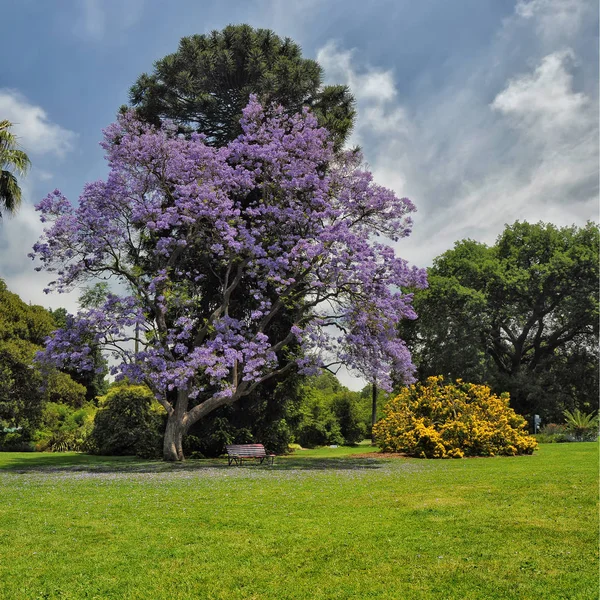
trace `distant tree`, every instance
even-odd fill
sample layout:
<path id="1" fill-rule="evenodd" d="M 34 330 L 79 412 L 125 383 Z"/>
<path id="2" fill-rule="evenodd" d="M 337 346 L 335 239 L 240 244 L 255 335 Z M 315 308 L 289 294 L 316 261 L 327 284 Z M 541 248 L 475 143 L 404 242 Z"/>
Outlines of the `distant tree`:
<path id="1" fill-rule="evenodd" d="M 429 272 L 429 289 L 416 292 L 414 301 L 419 320 L 401 325 L 401 334 L 411 350 L 421 379 L 438 374 L 474 382 L 491 384 L 496 392 L 510 391 L 512 406 L 523 414 L 543 414 L 547 419 L 559 420 L 563 410 L 578 407 L 590 411 L 598 407 L 598 311 L 599 233 L 596 224 L 559 228 L 550 224 L 517 223 L 507 227 L 493 247 L 470 240 L 458 241 L 454 248 L 437 258 Z"/>
<path id="2" fill-rule="evenodd" d="M 282 39 L 270 30 L 253 28 L 248 25 L 230 25 L 221 31 L 214 31 L 206 35 L 195 35 L 182 38 L 177 51 L 157 61 L 152 74 L 142 74 L 131 89 L 130 100 L 141 118 L 156 126 L 169 119 L 177 123 L 181 132 L 189 134 L 194 131 L 205 134 L 209 144 L 223 146 L 241 134 L 240 119 L 252 93 L 264 104 L 279 103 L 291 114 L 301 112 L 303 106 L 309 106 L 318 118 L 320 125 L 326 127 L 333 137 L 336 148 L 340 148 L 351 130 L 354 119 L 354 100 L 347 87 L 339 85 L 322 86 L 322 69 L 316 61 L 303 58 L 300 47 L 288 38 Z"/>
<path id="3" fill-rule="evenodd" d="M 30 161 L 26 153 L 18 148 L 17 138 L 10 130 L 13 124 L 6 120 L 0 121 L 0 220 L 2 217 L 2 212 L 5 211 L 10 214 L 14 214 L 18 209 L 21 203 L 21 190 L 17 180 L 17 175 L 24 175 L 30 167 Z"/>
<path id="4" fill-rule="evenodd" d="M 61 402 L 76 407 L 81 406 L 85 399 L 85 388 L 72 380 L 69 376 L 52 369 L 42 373 L 34 364 L 34 358 L 37 352 L 42 351 L 45 338 L 56 328 L 51 314 L 41 306 L 32 306 L 25 303 L 15 294 L 9 291 L 4 282 L 0 279 L 0 429 L 16 427 L 21 428 L 21 436 L 24 441 L 29 439 L 40 420 L 44 404 L 48 400 Z"/>

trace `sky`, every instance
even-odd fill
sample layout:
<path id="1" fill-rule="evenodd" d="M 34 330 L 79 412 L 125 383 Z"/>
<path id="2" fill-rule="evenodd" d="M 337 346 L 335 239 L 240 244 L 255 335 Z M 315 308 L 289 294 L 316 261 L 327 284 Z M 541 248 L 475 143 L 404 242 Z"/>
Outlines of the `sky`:
<path id="1" fill-rule="evenodd" d="M 324 69 L 326 83 L 346 83 L 356 98 L 358 117 L 349 145 L 360 145 L 376 181 L 411 199 L 418 206 L 412 235 L 396 244 L 397 254 L 422 268 L 461 239 L 468 238 L 492 244 L 506 225 L 518 220 L 550 222 L 562 226 L 599 220 L 598 3 L 594 0 L 341 0 L 256 0 L 211 2 L 200 0 L 0 0 L 3 24 L 0 48 L 0 118 L 12 121 L 21 146 L 32 159 L 32 169 L 21 182 L 24 203 L 17 216 L 0 221 L 0 278 L 27 302 L 76 311 L 78 293 L 45 296 L 49 274 L 36 273 L 28 253 L 43 229 L 33 205 L 57 187 L 75 202 L 86 182 L 103 178 L 107 170 L 99 143 L 102 129 L 114 120 L 118 108 L 128 100 L 128 90 L 142 72 L 150 72 L 154 61 L 176 50 L 181 37 L 240 23 L 271 29 L 300 43 L 305 57 L 316 59 Z"/>

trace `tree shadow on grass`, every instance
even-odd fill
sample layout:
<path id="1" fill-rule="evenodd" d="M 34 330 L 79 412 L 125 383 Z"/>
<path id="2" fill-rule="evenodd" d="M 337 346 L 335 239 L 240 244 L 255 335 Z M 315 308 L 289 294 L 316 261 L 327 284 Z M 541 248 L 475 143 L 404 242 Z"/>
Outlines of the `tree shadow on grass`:
<path id="1" fill-rule="evenodd" d="M 81 472 L 102 474 L 127 473 L 159 473 L 198 472 L 217 469 L 225 471 L 241 472 L 245 470 L 282 471 L 300 470 L 305 471 L 326 471 L 369 470 L 382 468 L 383 464 L 381 460 L 374 458 L 355 458 L 351 457 L 329 458 L 309 457 L 303 458 L 291 456 L 276 457 L 273 466 L 247 460 L 241 465 L 228 465 L 227 458 L 207 459 L 192 459 L 179 463 L 170 463 L 159 460 L 142 459 L 135 457 L 96 456 L 82 454 L 38 453 L 20 454 L 0 456 L 0 473 L 58 473 Z"/>

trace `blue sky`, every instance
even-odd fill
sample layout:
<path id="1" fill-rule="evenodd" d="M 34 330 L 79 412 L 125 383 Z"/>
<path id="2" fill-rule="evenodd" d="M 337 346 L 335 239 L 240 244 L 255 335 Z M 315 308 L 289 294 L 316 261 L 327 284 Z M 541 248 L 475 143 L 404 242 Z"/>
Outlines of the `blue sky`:
<path id="1" fill-rule="evenodd" d="M 269 28 L 300 43 L 306 57 L 316 58 L 324 68 L 327 83 L 348 83 L 357 99 L 358 118 L 351 142 L 360 144 L 377 181 L 412 199 L 418 208 L 413 235 L 397 244 L 399 254 L 422 267 L 465 236 L 492 244 L 505 225 L 516 220 L 547 221 L 562 225 L 598 220 L 598 4 L 593 0 L 361 0 L 250 1 L 68 0 L 2 0 L 3 35 L 0 39 L 0 118 L 10 119 L 34 166 L 23 183 L 24 205 L 18 216 L 0 222 L 0 277 L 28 302 L 74 309 L 76 296 L 43 296 L 47 275 L 35 273 L 26 255 L 42 230 L 32 206 L 56 186 L 75 200 L 86 181 L 103 177 L 105 168 L 99 143 L 102 128 L 111 122 L 139 73 L 151 70 L 153 61 L 176 50 L 180 37 L 220 29 L 231 22 Z"/>

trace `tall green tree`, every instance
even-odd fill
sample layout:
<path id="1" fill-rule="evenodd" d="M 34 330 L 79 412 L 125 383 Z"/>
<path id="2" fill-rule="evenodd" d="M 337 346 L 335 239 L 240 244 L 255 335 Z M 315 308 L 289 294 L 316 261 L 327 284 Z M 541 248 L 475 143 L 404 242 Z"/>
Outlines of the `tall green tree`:
<path id="1" fill-rule="evenodd" d="M 6 120 L 0 120 L 0 218 L 1 220 L 3 211 L 13 215 L 18 209 L 21 203 L 21 190 L 17 179 L 17 175 L 24 175 L 30 167 L 30 161 L 26 153 L 18 148 L 17 137 L 10 130 L 13 124 Z"/>
<path id="2" fill-rule="evenodd" d="M 230 25 L 221 31 L 182 38 L 177 51 L 157 61 L 151 74 L 143 73 L 131 88 L 130 101 L 142 118 L 157 126 L 167 119 L 174 121 L 183 133 L 199 132 L 205 134 L 210 143 L 220 147 L 241 134 L 239 120 L 251 94 L 256 94 L 263 103 L 277 102 L 291 113 L 299 112 L 304 105 L 310 107 L 318 117 L 319 123 L 331 132 L 336 148 L 341 147 L 352 127 L 354 119 L 354 100 L 347 87 L 340 85 L 322 86 L 323 70 L 316 61 L 303 58 L 300 46 L 288 38 L 282 39 L 269 29 L 254 29 L 248 25 Z"/>
<path id="3" fill-rule="evenodd" d="M 479 383 L 490 383 L 497 392 L 510 391 L 514 409 L 525 414 L 540 413 L 547 419 L 560 420 L 563 410 L 578 407 L 589 411 L 597 407 L 599 232 L 595 224 L 589 223 L 583 227 L 559 227 L 543 223 L 533 224 L 517 222 L 507 227 L 492 247 L 470 240 L 457 241 L 454 248 L 437 258 L 429 272 L 429 289 L 417 292 L 414 303 L 419 319 L 403 326 L 402 337 L 408 342 L 421 379 L 438 374 Z"/>
<path id="4" fill-rule="evenodd" d="M 34 363 L 34 355 L 42 349 L 45 338 L 57 327 L 51 315 L 44 307 L 28 305 L 15 294 L 9 291 L 4 282 L 0 279 L 0 431 L 6 427 L 19 427 L 22 431 L 22 438 L 26 441 L 31 435 L 41 419 L 44 403 L 48 401 L 60 402 L 75 407 L 81 406 L 85 401 L 85 388 L 75 382 L 66 374 L 53 369 L 42 373 Z"/>

